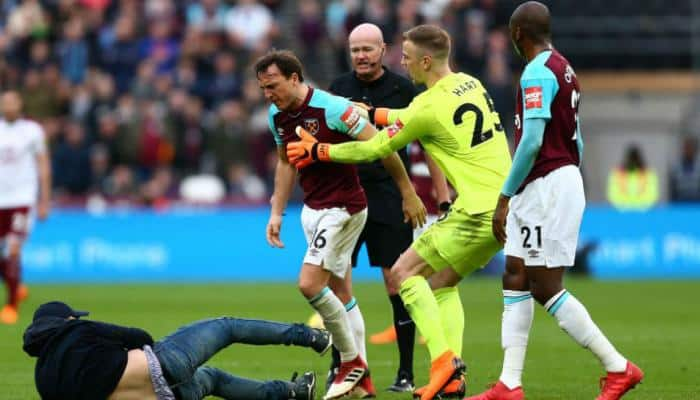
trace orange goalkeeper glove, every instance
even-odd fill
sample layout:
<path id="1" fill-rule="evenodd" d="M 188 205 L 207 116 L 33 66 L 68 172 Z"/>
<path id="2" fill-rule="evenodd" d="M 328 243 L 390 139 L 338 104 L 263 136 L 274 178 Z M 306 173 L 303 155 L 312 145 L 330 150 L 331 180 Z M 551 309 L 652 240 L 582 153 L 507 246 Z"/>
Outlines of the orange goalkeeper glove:
<path id="1" fill-rule="evenodd" d="M 316 161 L 330 161 L 329 152 L 330 144 L 324 143 L 319 143 L 316 138 L 303 128 L 298 125 L 295 130 L 301 141 L 287 143 L 286 151 L 289 162 L 294 165 L 297 169 L 302 169 Z"/>

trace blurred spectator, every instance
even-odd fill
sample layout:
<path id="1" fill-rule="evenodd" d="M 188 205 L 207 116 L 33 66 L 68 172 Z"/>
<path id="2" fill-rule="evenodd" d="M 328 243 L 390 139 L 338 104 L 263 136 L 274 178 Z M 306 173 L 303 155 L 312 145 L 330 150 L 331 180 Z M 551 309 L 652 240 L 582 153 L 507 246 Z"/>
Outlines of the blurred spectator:
<path id="1" fill-rule="evenodd" d="M 647 166 L 645 162 L 640 149 L 635 145 L 631 145 L 626 150 L 622 164 L 611 172 L 608 178 L 608 199 L 611 204 L 617 208 L 623 210 L 645 210 L 653 206 L 657 203 L 659 196 L 658 177 L 655 171 Z"/>
<path id="2" fill-rule="evenodd" d="M 302 45 L 302 58 L 310 58 L 319 51 L 320 43 L 324 36 L 325 32 L 320 5 L 318 0 L 301 0 L 299 3 L 299 18 L 297 30 L 298 37 Z M 322 70 L 320 69 L 321 63 L 311 63 L 307 65 L 310 69 L 309 72 L 310 76 L 320 76 Z"/>
<path id="3" fill-rule="evenodd" d="M 24 105 L 26 115 L 31 118 L 40 120 L 51 117 L 55 117 L 61 114 L 62 110 L 61 101 L 55 88 L 49 86 L 39 70 L 33 69 L 25 72 L 23 82 L 23 86 L 20 92 Z"/>
<path id="4" fill-rule="evenodd" d="M 454 57 L 460 71 L 477 76 L 480 76 L 484 69 L 487 38 L 487 17 L 481 10 L 470 10 L 464 14 L 463 27 L 455 38 L 458 47 L 461 47 L 461 51 L 456 52 Z"/>
<path id="5" fill-rule="evenodd" d="M 139 133 L 138 154 L 141 173 L 147 174 L 155 167 L 168 164 L 174 159 L 174 147 L 172 141 L 165 128 L 163 116 L 164 110 L 157 102 L 148 101 L 143 103 L 143 114 L 138 127 Z"/>
<path id="6" fill-rule="evenodd" d="M 61 67 L 62 75 L 69 81 L 74 84 L 82 83 L 85 77 L 88 60 L 88 46 L 84 37 L 84 28 L 82 20 L 77 17 L 74 17 L 64 25 L 63 32 L 63 39 L 58 43 L 57 52 Z"/>
<path id="7" fill-rule="evenodd" d="M 177 108 L 171 110 L 168 117 L 167 126 L 168 135 L 174 146 L 174 166 L 185 173 L 189 174 L 198 172 L 202 158 L 205 136 L 203 124 L 203 107 L 202 100 L 196 97 L 186 97 L 185 102 L 182 106 L 182 111 L 176 112 Z"/>
<path id="8" fill-rule="evenodd" d="M 172 22 L 170 18 L 160 17 L 148 21 L 148 37 L 142 40 L 141 45 L 141 56 L 153 62 L 156 73 L 170 73 L 175 67 L 179 53 L 179 44 L 172 34 Z"/>
<path id="9" fill-rule="evenodd" d="M 86 193 L 91 181 L 89 148 L 86 142 L 84 130 L 81 124 L 77 121 L 70 121 L 66 126 L 64 134 L 63 141 L 57 145 L 54 152 L 53 165 L 53 181 L 57 194 L 82 195 Z"/>
<path id="10" fill-rule="evenodd" d="M 231 52 L 222 52 L 216 55 L 215 62 L 215 70 L 214 75 L 207 88 L 205 94 L 205 100 L 207 105 L 212 108 L 216 108 L 222 102 L 228 99 L 240 98 L 241 94 L 241 81 L 238 75 L 237 70 L 236 60 Z"/>
<path id="11" fill-rule="evenodd" d="M 186 16 L 187 23 L 189 27 L 202 31 L 213 32 L 223 31 L 225 28 L 227 8 L 220 0 L 203 0 L 199 2 L 193 2 L 187 7 Z"/>
<path id="12" fill-rule="evenodd" d="M 234 46 L 241 46 L 249 50 L 257 48 L 269 48 L 269 40 L 276 30 L 275 23 L 269 9 L 254 0 L 239 0 L 228 12 L 226 16 L 226 29 Z"/>
<path id="13" fill-rule="evenodd" d="M 36 40 L 31 44 L 30 48 L 29 57 L 29 61 L 27 67 L 28 69 L 32 69 L 41 70 L 54 60 L 51 59 L 51 48 L 49 42 L 45 40 Z"/>
<path id="14" fill-rule="evenodd" d="M 89 191 L 93 193 L 106 193 L 110 170 L 110 165 L 111 163 L 109 151 L 106 147 L 100 144 L 97 144 L 92 147 L 90 151 L 90 178 Z"/>
<path id="15" fill-rule="evenodd" d="M 241 198 L 247 201 L 256 202 L 260 202 L 265 200 L 267 196 L 264 182 L 250 170 L 247 164 L 241 163 L 235 163 L 230 165 L 228 172 L 227 186 L 229 195 L 235 198 Z"/>
<path id="16" fill-rule="evenodd" d="M 683 138 L 680 159 L 677 164 L 671 168 L 670 185 L 671 200 L 675 202 L 695 202 L 700 201 L 700 160 L 698 160 L 698 139 L 694 136 L 687 136 Z"/>
<path id="17" fill-rule="evenodd" d="M 100 59 L 102 67 L 110 74 L 114 77 L 117 93 L 122 93 L 128 90 L 133 79 L 136 73 L 141 56 L 140 51 L 140 47 L 135 35 L 135 30 L 134 21 L 126 17 L 119 17 L 115 23 L 114 28 L 114 40 L 107 43 L 101 48 Z"/>
<path id="18" fill-rule="evenodd" d="M 488 41 L 488 49 L 486 61 L 486 70 L 481 79 L 487 91 L 492 98 L 495 107 L 500 115 L 501 123 L 505 128 L 507 132 L 511 132 L 514 109 L 513 95 L 514 91 L 513 82 L 513 76 L 509 66 L 509 39 L 503 31 L 494 31 L 489 34 Z"/>
<path id="19" fill-rule="evenodd" d="M 249 163 L 249 145 L 246 133 L 244 110 L 240 102 L 233 101 L 229 101 L 220 105 L 215 121 L 207 140 L 206 151 L 208 156 L 214 160 L 216 174 L 223 179 L 227 177 L 229 168 L 232 164 L 239 163 Z"/>
<path id="20" fill-rule="evenodd" d="M 142 204 L 153 208 L 157 210 L 162 210 L 166 208 L 170 205 L 171 199 L 175 195 L 177 187 L 173 184 L 175 182 L 172 169 L 168 167 L 159 167 L 153 174 L 151 178 L 142 185 L 140 191 L 140 199 Z"/>
<path id="21" fill-rule="evenodd" d="M 93 84 L 93 95 L 90 101 L 90 105 L 87 112 L 85 121 L 86 127 L 92 139 L 93 138 L 98 126 L 98 119 L 100 115 L 110 112 L 115 107 L 115 91 L 114 82 L 111 76 L 106 74 L 99 74 L 94 77 Z"/>
<path id="22" fill-rule="evenodd" d="M 135 178 L 133 172 L 129 166 L 122 164 L 115 167 L 110 175 L 105 182 L 105 194 L 112 200 L 116 200 L 131 201 L 135 193 Z"/>
<path id="23" fill-rule="evenodd" d="M 49 30 L 49 25 L 39 0 L 24 0 L 18 6 L 11 11 L 7 19 L 7 32 L 14 38 L 23 39 L 29 36 L 39 37 L 43 37 L 47 35 Z"/>

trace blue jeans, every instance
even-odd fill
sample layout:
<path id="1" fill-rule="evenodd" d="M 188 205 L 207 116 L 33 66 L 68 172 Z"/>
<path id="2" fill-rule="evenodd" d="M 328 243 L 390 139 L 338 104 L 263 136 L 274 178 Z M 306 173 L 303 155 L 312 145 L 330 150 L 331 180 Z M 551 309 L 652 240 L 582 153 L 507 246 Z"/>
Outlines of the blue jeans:
<path id="1" fill-rule="evenodd" d="M 267 400 L 288 399 L 291 382 L 275 380 L 263 382 L 234 376 L 222 370 L 202 365 L 219 351 L 234 343 L 257 345 L 295 345 L 309 347 L 311 343 L 312 329 L 302 324 L 289 324 L 258 320 L 252 320 L 223 317 L 196 322 L 181 328 L 174 333 L 155 343 L 153 349 L 159 360 L 165 376 L 177 398 L 181 400 L 199 400 L 209 395 L 217 396 L 225 399 L 256 400 Z"/>

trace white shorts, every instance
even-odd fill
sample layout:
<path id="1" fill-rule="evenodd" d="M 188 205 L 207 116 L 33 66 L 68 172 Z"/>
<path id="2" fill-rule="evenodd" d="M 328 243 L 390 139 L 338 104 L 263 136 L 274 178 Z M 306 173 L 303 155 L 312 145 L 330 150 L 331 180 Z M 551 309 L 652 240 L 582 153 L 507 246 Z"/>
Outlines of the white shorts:
<path id="1" fill-rule="evenodd" d="M 507 238 L 504 251 L 506 255 L 523 259 L 526 266 L 567 267 L 573 266 L 575 257 L 580 226 L 585 206 L 585 198 L 581 174 L 577 167 L 570 165 L 555 170 L 544 176 L 529 183 L 522 192 L 511 199 L 509 212 L 506 223 Z"/>
<path id="2" fill-rule="evenodd" d="M 351 264 L 351 257 L 355 246 L 367 219 L 367 208 L 352 215 L 344 208 L 334 208 L 315 210 L 305 205 L 302 210 L 301 220 L 308 246 L 304 259 L 304 263 L 319 265 L 337 277 L 344 278 L 347 271 Z"/>
<path id="3" fill-rule="evenodd" d="M 435 214 L 428 214 L 426 218 L 426 224 L 421 227 L 413 229 L 413 237 L 414 241 L 426 230 L 434 223 L 438 220 L 439 216 Z"/>

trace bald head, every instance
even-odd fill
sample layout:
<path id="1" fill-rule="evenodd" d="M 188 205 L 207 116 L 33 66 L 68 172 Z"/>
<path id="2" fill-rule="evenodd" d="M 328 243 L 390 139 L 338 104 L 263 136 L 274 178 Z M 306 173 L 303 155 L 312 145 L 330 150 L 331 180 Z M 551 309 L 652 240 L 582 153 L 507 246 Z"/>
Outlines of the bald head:
<path id="1" fill-rule="evenodd" d="M 549 41 L 551 36 L 550 29 L 550 16 L 549 9 L 542 3 L 535 1 L 529 1 L 520 5 L 513 13 L 510 19 L 510 28 L 512 33 L 515 29 L 520 29 L 520 34 L 534 42 L 544 42 Z"/>
<path id="2" fill-rule="evenodd" d="M 373 81 L 379 78 L 383 73 L 382 60 L 385 50 L 382 32 L 378 26 L 368 23 L 363 23 L 354 28 L 351 32 L 348 38 L 352 66 L 358 78 L 364 81 Z"/>
<path id="3" fill-rule="evenodd" d="M 371 42 L 381 46 L 384 42 L 382 32 L 378 26 L 370 23 L 363 23 L 354 28 L 350 33 L 348 40 L 351 47 L 354 42 Z"/>

